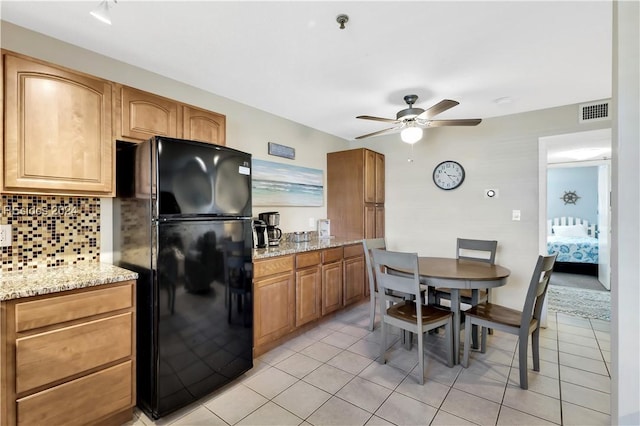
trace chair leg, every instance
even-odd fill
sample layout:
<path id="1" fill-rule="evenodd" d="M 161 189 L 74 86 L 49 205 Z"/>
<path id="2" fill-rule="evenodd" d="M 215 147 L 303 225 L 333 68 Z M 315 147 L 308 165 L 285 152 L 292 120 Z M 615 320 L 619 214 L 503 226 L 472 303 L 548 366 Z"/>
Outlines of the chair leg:
<path id="1" fill-rule="evenodd" d="M 472 340 L 473 348 L 476 349 L 478 348 L 478 327 L 477 325 L 473 325 L 471 328 L 470 332 L 472 336 Z"/>
<path id="2" fill-rule="evenodd" d="M 487 332 L 488 329 L 486 327 L 482 327 L 481 334 L 481 348 L 480 346 L 481 353 L 485 353 L 486 352 Z M 488 330 L 491 331 L 491 329 Z"/>
<path id="3" fill-rule="evenodd" d="M 419 372 L 420 376 L 419 379 L 419 383 L 424 386 L 424 353 L 423 349 L 424 333 L 420 330 L 419 329 L 417 335 L 418 339 L 418 346 L 419 368 Z"/>
<path id="4" fill-rule="evenodd" d="M 381 334 L 380 363 L 382 364 L 386 364 L 386 334 L 387 326 L 383 319 L 382 321 L 381 319 Z"/>
<path id="5" fill-rule="evenodd" d="M 471 332 L 472 328 L 471 321 L 471 317 L 467 316 L 465 320 L 465 338 L 462 365 L 466 369 L 468 366 L 469 354 L 471 342 Z"/>
<path id="6" fill-rule="evenodd" d="M 521 331 L 519 339 L 519 363 L 520 387 L 525 390 L 529 389 L 528 388 L 528 375 L 527 360 L 528 338 L 528 334 L 525 334 Z"/>
<path id="7" fill-rule="evenodd" d="M 453 340 L 452 323 L 452 319 L 450 316 L 445 328 L 445 337 L 447 345 L 447 362 L 449 367 L 453 367 Z"/>
<path id="8" fill-rule="evenodd" d="M 372 331 L 374 330 L 375 313 L 376 307 L 376 298 L 374 293 L 373 292 L 370 296 L 370 317 L 369 330 Z"/>
<path id="9" fill-rule="evenodd" d="M 532 342 L 532 348 L 533 366 L 533 370 L 536 371 L 540 371 L 539 360 L 539 327 L 538 326 L 533 332 L 531 336 Z"/>

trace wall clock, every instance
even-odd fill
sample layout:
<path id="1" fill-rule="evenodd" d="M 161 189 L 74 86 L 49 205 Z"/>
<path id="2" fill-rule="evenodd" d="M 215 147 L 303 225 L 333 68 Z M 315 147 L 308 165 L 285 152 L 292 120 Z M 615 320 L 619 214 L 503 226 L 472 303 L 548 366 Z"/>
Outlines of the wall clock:
<path id="1" fill-rule="evenodd" d="M 465 171 L 461 164 L 455 161 L 448 160 L 442 162 L 435 167 L 433 173 L 433 181 L 438 187 L 444 190 L 451 190 L 460 186 L 463 182 L 465 178 Z"/>

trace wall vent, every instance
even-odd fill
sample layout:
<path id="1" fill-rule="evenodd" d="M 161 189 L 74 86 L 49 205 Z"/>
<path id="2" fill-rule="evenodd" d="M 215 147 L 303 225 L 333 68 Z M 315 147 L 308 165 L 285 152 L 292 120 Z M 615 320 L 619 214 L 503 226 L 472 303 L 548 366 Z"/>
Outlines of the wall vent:
<path id="1" fill-rule="evenodd" d="M 606 120 L 610 119 L 610 101 L 601 101 L 588 103 L 579 105 L 579 123 Z"/>

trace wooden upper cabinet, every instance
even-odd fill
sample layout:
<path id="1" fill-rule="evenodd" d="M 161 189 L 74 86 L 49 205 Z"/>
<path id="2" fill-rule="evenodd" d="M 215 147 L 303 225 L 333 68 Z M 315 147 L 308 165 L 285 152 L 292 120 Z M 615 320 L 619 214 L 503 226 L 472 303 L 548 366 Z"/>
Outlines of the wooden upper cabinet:
<path id="1" fill-rule="evenodd" d="M 120 109 L 119 119 L 120 123 L 117 133 L 117 139 L 139 141 L 143 141 L 155 136 L 179 137 L 178 126 L 179 102 L 126 86 L 119 86 L 118 95 L 119 100 L 118 105 Z"/>
<path id="2" fill-rule="evenodd" d="M 364 183 L 365 187 L 364 192 L 365 195 L 364 202 L 382 204 L 385 202 L 385 159 L 384 155 L 370 150 L 365 150 L 365 162 L 364 166 L 365 172 L 365 178 Z"/>
<path id="3" fill-rule="evenodd" d="M 226 131 L 226 117 L 223 115 L 193 107 L 185 105 L 183 106 L 182 129 L 182 137 L 186 139 L 212 143 L 219 145 L 225 145 Z"/>
<path id="4" fill-rule="evenodd" d="M 114 185 L 114 148 L 112 133 L 112 83 L 28 58 L 3 52 L 4 72 L 4 101 L 5 123 L 2 191 L 11 193 L 78 194 L 113 195 Z"/>
<path id="5" fill-rule="evenodd" d="M 327 215 L 331 222 L 331 229 L 335 236 L 348 239 L 355 239 L 384 237 L 385 166 L 385 155 L 363 148 L 327 153 Z"/>
<path id="6" fill-rule="evenodd" d="M 376 203 L 376 182 L 377 184 L 376 175 L 376 153 L 372 151 L 365 150 L 364 155 L 365 155 L 364 162 L 364 203 Z"/>
<path id="7" fill-rule="evenodd" d="M 375 158 L 375 203 L 379 204 L 383 204 L 385 201 L 385 159 L 384 154 L 376 153 Z"/>

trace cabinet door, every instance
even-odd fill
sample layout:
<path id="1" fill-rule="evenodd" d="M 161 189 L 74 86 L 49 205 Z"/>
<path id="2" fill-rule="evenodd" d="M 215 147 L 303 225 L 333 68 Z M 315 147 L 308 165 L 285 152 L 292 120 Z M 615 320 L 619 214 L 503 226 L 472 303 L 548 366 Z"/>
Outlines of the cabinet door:
<path id="1" fill-rule="evenodd" d="M 120 106 L 121 110 L 120 121 L 121 122 L 119 136 L 120 139 L 146 140 L 155 135 L 173 137 L 178 137 L 178 102 L 168 99 L 146 92 L 123 86 L 120 87 Z"/>
<path id="2" fill-rule="evenodd" d="M 254 300 L 254 345 L 259 346 L 263 344 L 276 339 L 290 332 L 294 327 L 294 315 L 295 289 L 293 279 L 293 274 L 282 274 L 267 278 L 255 279 L 254 284 L 255 293 Z"/>
<path id="3" fill-rule="evenodd" d="M 376 206 L 373 204 L 364 204 L 364 238 L 366 239 L 377 238 L 376 231 Z"/>
<path id="4" fill-rule="evenodd" d="M 4 179 L 3 188 L 5 192 L 113 195 L 114 144 L 112 138 L 112 84 L 108 82 L 24 58 L 6 54 L 4 58 L 5 89 Z"/>
<path id="5" fill-rule="evenodd" d="M 375 158 L 375 203 L 381 203 L 381 204 L 385 202 L 385 159 L 384 154 L 376 153 Z"/>
<path id="6" fill-rule="evenodd" d="M 365 262 L 364 255 L 360 257 L 355 257 L 344 260 L 344 306 L 353 303 L 362 299 L 364 292 Z"/>
<path id="7" fill-rule="evenodd" d="M 378 154 L 373 151 L 368 150 L 364 150 L 364 203 L 372 203 L 376 202 L 376 198 L 377 194 L 376 189 L 376 155 Z"/>
<path id="8" fill-rule="evenodd" d="M 221 145 L 225 145 L 226 133 L 226 116 L 185 105 L 183 106 L 182 137 L 185 139 L 193 140 Z"/>
<path id="9" fill-rule="evenodd" d="M 384 238 L 385 234 L 385 210 L 384 206 L 376 205 L 375 210 L 375 238 Z"/>
<path id="10" fill-rule="evenodd" d="M 304 324 L 319 318 L 321 314 L 321 280 L 320 267 L 318 266 L 296 271 L 296 328 Z"/>
<path id="11" fill-rule="evenodd" d="M 343 305 L 343 280 L 342 261 L 322 265 L 322 316 L 341 308 Z"/>

